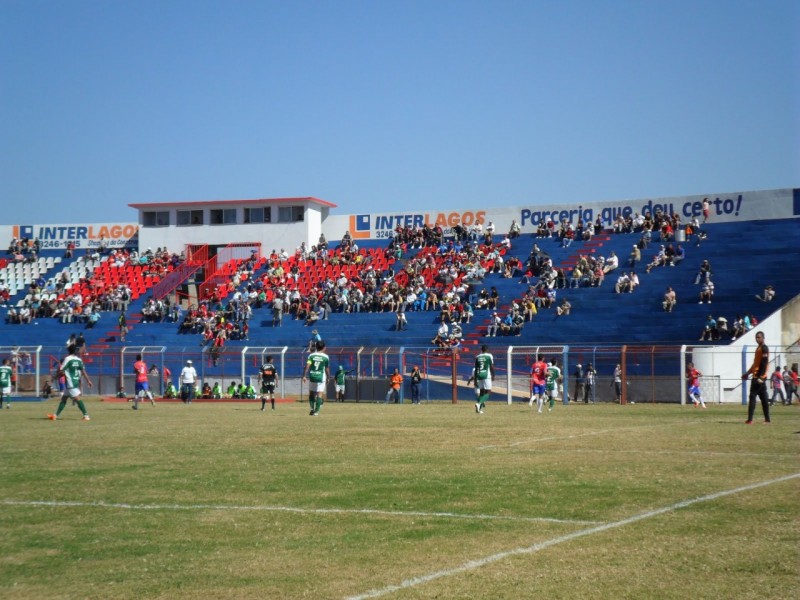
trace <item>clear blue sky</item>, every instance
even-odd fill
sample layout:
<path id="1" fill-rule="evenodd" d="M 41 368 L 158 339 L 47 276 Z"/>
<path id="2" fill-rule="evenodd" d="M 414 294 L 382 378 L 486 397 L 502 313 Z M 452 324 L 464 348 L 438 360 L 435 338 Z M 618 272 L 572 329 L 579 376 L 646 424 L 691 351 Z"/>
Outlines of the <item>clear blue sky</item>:
<path id="1" fill-rule="evenodd" d="M 5 224 L 133 221 L 137 216 L 128 203 L 297 196 L 314 196 L 339 204 L 338 213 L 427 211 L 440 208 L 577 203 L 800 186 L 800 2 L 793 0 L 562 1 L 338 0 L 334 1 L 0 0 L 0 192 Z"/>

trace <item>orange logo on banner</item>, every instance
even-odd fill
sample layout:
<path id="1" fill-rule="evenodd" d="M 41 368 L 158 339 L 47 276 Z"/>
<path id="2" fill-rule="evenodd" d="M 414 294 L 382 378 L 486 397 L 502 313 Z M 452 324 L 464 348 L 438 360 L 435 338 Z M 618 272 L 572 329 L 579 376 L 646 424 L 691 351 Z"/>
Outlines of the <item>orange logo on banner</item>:
<path id="1" fill-rule="evenodd" d="M 349 229 L 352 239 L 369 239 L 371 234 L 371 230 L 362 231 L 358 231 L 357 223 L 356 219 L 356 215 L 350 215 L 349 220 L 350 225 Z"/>

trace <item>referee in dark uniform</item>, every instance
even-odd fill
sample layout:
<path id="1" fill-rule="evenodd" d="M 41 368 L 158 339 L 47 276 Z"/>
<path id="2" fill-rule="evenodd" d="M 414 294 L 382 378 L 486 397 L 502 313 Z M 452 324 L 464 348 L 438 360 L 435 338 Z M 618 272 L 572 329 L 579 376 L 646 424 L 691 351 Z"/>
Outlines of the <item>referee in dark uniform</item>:
<path id="1" fill-rule="evenodd" d="M 275 392 L 278 376 L 278 372 L 276 366 L 274 365 L 272 356 L 267 356 L 265 362 L 260 369 L 261 381 L 261 400 L 262 402 L 261 411 L 265 410 L 267 398 L 271 403 L 271 409 L 275 411 Z"/>

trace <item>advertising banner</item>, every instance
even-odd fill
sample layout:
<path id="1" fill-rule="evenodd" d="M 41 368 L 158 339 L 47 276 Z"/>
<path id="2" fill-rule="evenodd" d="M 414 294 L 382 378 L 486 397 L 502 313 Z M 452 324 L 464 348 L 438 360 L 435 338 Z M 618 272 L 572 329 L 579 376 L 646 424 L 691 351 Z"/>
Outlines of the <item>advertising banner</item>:
<path id="1" fill-rule="evenodd" d="M 565 219 L 576 224 L 578 219 L 595 222 L 599 215 L 606 227 L 610 227 L 616 218 L 648 213 L 653 214 L 660 210 L 668 214 L 678 214 L 684 224 L 696 216 L 702 220 L 703 200 L 708 199 L 710 206 L 709 223 L 800 217 L 800 204 L 797 200 L 799 190 L 787 189 L 635 200 L 576 203 L 572 205 L 543 205 L 491 207 L 476 209 L 454 209 L 411 213 L 405 212 L 387 212 L 327 217 L 322 229 L 330 239 L 339 239 L 347 229 L 354 239 L 387 239 L 397 227 L 441 226 L 447 236 L 457 224 L 469 227 L 478 222 L 485 225 L 492 220 L 499 234 L 508 231 L 513 220 L 519 224 L 523 233 L 535 232 L 539 224 L 551 220 L 558 223 Z"/>
<path id="2" fill-rule="evenodd" d="M 3 247 L 7 248 L 12 239 L 38 239 L 43 250 L 66 249 L 70 242 L 75 244 L 76 249 L 97 248 L 104 242 L 107 248 L 119 248 L 138 245 L 138 223 L 107 223 L 105 224 L 54 225 L 15 225 L 0 227 L 0 235 L 3 241 Z"/>

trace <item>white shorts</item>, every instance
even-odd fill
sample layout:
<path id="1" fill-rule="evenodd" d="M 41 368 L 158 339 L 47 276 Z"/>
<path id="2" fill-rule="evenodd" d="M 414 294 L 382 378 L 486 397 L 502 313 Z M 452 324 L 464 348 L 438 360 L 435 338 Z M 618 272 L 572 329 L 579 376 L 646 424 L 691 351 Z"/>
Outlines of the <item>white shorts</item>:
<path id="1" fill-rule="evenodd" d="M 81 390 L 80 388 L 68 387 L 65 392 L 70 398 L 78 398 L 81 394 Z"/>
<path id="2" fill-rule="evenodd" d="M 11 393 L 11 387 L 9 384 L 9 386 L 1 388 L 0 389 L 0 393 L 4 396 L 9 396 Z"/>
<path id="3" fill-rule="evenodd" d="M 313 382 L 309 381 L 309 391 L 311 392 L 324 393 L 326 390 L 326 381 L 320 382 Z"/>
<path id="4" fill-rule="evenodd" d="M 481 390 L 491 390 L 492 388 L 492 382 L 491 378 L 481 380 L 479 379 L 477 383 L 478 383 L 477 387 Z"/>
<path id="5" fill-rule="evenodd" d="M 553 388 L 552 390 L 548 390 L 548 396 L 552 398 L 557 398 L 559 394 L 558 388 Z"/>
<path id="6" fill-rule="evenodd" d="M 335 391 L 338 393 L 344 393 L 345 391 L 345 385 L 336 384 L 335 387 Z"/>

